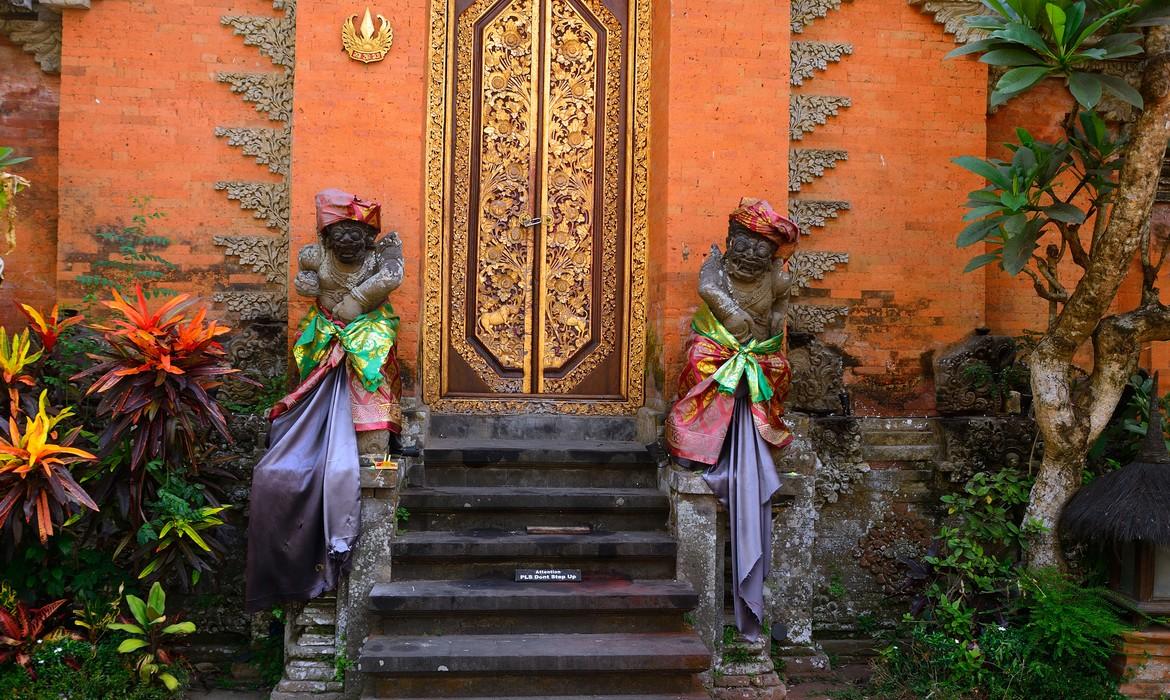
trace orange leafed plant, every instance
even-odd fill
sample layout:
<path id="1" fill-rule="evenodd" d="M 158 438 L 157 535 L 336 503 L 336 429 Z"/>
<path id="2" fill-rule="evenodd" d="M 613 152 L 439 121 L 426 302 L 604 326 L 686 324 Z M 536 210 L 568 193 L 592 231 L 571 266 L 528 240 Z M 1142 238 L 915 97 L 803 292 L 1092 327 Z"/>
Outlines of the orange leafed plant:
<path id="1" fill-rule="evenodd" d="M 44 316 L 34 308 L 26 304 L 20 304 L 20 308 L 30 322 L 30 327 L 40 340 L 44 354 L 51 353 L 64 329 L 81 322 L 85 318 L 79 314 L 63 320 L 59 320 L 59 310 L 58 305 L 54 305 L 48 316 Z"/>
<path id="2" fill-rule="evenodd" d="M 99 441 L 100 450 L 108 451 L 127 438 L 131 441 L 130 468 L 135 474 L 133 500 L 139 504 L 143 480 L 141 466 L 153 458 L 174 465 L 189 463 L 198 452 L 202 428 L 212 427 L 230 440 L 225 416 L 210 392 L 221 384 L 224 377 L 239 372 L 228 364 L 224 347 L 215 339 L 231 330 L 207 319 L 205 308 L 189 317 L 182 312 L 192 303 L 187 295 L 177 295 L 152 312 L 139 285 L 132 303 L 114 291 L 114 300 L 102 302 L 117 315 L 109 325 L 92 327 L 103 332 L 110 349 L 107 353 L 89 355 L 99 363 L 74 377 L 98 376 L 86 393 L 101 395 L 97 413 L 111 418 Z"/>
<path id="3" fill-rule="evenodd" d="M 42 351 L 31 353 L 32 345 L 30 336 L 27 330 L 9 336 L 5 328 L 0 327 L 0 375 L 8 391 L 10 404 L 9 415 L 18 415 L 20 402 L 19 385 L 35 386 L 35 381 L 33 377 L 25 373 L 25 369 L 39 360 L 42 355 Z"/>
<path id="4" fill-rule="evenodd" d="M 56 425 L 73 413 L 68 407 L 52 417 L 47 414 L 47 392 L 41 392 L 36 416 L 25 419 L 25 427 L 22 433 L 16 417 L 9 418 L 7 438 L 0 437 L 0 528 L 5 527 L 14 511 L 19 507 L 24 516 L 24 522 L 31 522 L 35 516 L 40 541 L 44 544 L 54 531 L 54 523 L 62 521 L 75 504 L 95 510 L 99 508 L 89 495 L 74 479 L 68 468 L 69 463 L 97 459 L 92 453 L 71 446 L 81 429 L 75 428 L 57 444 L 49 441 L 57 439 Z M 19 519 L 14 522 L 14 539 L 20 540 Z"/>

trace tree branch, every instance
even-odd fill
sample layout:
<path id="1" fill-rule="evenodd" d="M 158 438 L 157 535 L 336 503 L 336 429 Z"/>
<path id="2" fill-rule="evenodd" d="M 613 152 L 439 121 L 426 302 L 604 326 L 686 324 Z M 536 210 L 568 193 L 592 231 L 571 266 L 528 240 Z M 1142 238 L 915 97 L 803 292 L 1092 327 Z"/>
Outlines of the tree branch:
<path id="1" fill-rule="evenodd" d="M 1170 307 L 1155 301 L 1132 311 L 1103 318 L 1093 334 L 1094 367 L 1089 379 L 1089 397 L 1088 412 L 1089 424 L 1088 445 L 1096 440 L 1107 425 L 1130 377 L 1137 370 L 1142 344 L 1147 342 L 1170 340 Z"/>
<path id="2" fill-rule="evenodd" d="M 1149 29 L 1146 38 L 1147 64 L 1143 74 L 1143 94 L 1146 106 L 1137 118 L 1121 169 L 1112 212 L 1106 227 L 1094 246 L 1089 265 L 1052 327 L 1037 347 L 1036 356 L 1070 362 L 1079 346 L 1091 336 L 1099 321 L 1109 310 L 1140 242 L 1141 227 L 1149 216 L 1156 190 L 1162 157 L 1170 140 L 1170 26 L 1156 26 Z"/>

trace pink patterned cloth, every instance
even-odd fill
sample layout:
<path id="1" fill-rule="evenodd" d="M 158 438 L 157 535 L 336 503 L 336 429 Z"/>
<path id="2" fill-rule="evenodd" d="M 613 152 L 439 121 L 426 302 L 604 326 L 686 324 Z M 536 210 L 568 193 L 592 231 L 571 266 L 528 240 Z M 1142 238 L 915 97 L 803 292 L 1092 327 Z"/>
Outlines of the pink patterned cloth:
<path id="1" fill-rule="evenodd" d="M 364 200 L 355 195 L 337 189 L 331 188 L 319 192 L 315 197 L 317 231 L 321 231 L 328 225 L 345 220 L 351 220 L 368 224 L 380 231 L 380 203 Z"/>
<path id="2" fill-rule="evenodd" d="M 730 220 L 739 223 L 775 244 L 777 248 L 775 256 L 781 257 L 781 247 L 798 242 L 799 228 L 793 221 L 775 211 L 766 200 L 745 197 L 741 200 L 738 208 L 730 214 Z"/>

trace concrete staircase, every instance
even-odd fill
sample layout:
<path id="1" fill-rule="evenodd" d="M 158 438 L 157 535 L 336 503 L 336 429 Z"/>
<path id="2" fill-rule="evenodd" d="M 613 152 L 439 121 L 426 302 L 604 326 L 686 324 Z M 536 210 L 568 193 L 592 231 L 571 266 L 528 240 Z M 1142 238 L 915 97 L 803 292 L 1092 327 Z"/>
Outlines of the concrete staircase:
<path id="1" fill-rule="evenodd" d="M 645 448 L 636 442 L 589 440 L 535 440 L 463 438 L 430 438 L 421 468 L 412 472 L 399 504 L 409 511 L 408 527 L 392 540 L 393 580 L 376 583 L 368 599 L 371 630 L 358 659 L 366 698 L 509 698 L 571 700 L 699 700 L 707 697 L 695 675 L 710 667 L 710 653 L 683 618 L 698 602 L 690 585 L 675 580 L 676 544 L 667 531 L 669 502 L 656 486 L 656 468 Z M 515 583 L 516 568 L 581 569 L 584 580 L 579 583 Z M 591 528 L 584 534 L 528 534 L 528 526 L 570 526 Z"/>

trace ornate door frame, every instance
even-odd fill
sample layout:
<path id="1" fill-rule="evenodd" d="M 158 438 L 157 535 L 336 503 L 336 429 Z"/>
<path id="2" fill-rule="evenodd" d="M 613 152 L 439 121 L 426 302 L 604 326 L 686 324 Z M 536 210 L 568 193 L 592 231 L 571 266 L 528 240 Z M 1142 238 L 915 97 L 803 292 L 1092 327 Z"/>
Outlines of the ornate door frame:
<path id="1" fill-rule="evenodd" d="M 575 414 L 621 415 L 634 413 L 643 405 L 646 331 L 648 224 L 648 173 L 650 134 L 650 101 L 649 84 L 651 43 L 650 0 L 630 0 L 628 64 L 631 68 L 627 101 L 630 116 L 627 141 L 627 157 L 626 286 L 624 399 L 620 400 L 582 400 L 511 396 L 464 398 L 444 396 L 445 333 L 449 332 L 449 267 L 452 255 L 447 245 L 454 193 L 450 173 L 454 105 L 453 80 L 447 80 L 456 71 L 454 51 L 455 0 L 431 0 L 425 175 L 424 229 L 425 233 L 421 376 L 425 402 L 435 411 L 462 413 L 511 413 L 544 412 Z"/>

